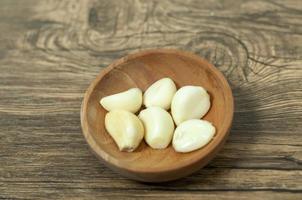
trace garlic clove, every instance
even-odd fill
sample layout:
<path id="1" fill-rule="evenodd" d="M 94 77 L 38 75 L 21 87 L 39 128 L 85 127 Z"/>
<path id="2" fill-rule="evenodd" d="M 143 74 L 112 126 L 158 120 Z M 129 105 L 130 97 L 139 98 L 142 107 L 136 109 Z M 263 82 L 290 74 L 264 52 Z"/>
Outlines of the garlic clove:
<path id="1" fill-rule="evenodd" d="M 180 88 L 175 94 L 172 101 L 171 108 L 171 112 L 174 120 L 177 125 L 178 125 L 182 122 L 191 119 L 199 119 L 205 115 L 208 111 L 210 107 L 210 97 L 205 89 L 199 86 L 185 86 L 181 88 Z"/>
<path id="2" fill-rule="evenodd" d="M 108 112 L 105 117 L 105 127 L 108 132 L 112 137 L 121 151 L 133 152 L 137 147 L 138 147 L 144 136 L 144 128 L 142 123 L 137 116 L 132 113 L 128 111 L 122 110 L 115 110 Z"/>
<path id="3" fill-rule="evenodd" d="M 174 123 L 172 118 L 170 114 L 165 110 L 159 107 L 150 107 L 146 109 L 145 109 L 140 112 L 139 117 L 143 123 L 144 124 L 145 132 L 145 140 L 147 144 L 151 147 L 155 149 L 163 149 L 167 147 L 170 143 L 172 139 L 174 130 Z"/>
<path id="4" fill-rule="evenodd" d="M 142 104 L 142 91 L 138 88 L 132 88 L 128 90 L 120 93 L 119 93 L 104 97 L 100 100 L 100 104 L 108 111 L 119 109 L 126 110 L 133 113 L 137 112 L 140 108 Z"/>
<path id="5" fill-rule="evenodd" d="M 168 78 L 162 78 L 154 83 L 145 91 L 143 100 L 146 107 L 157 106 L 167 110 L 170 109 L 172 99 L 177 89 L 172 79 Z"/>
<path id="6" fill-rule="evenodd" d="M 175 150 L 175 151 L 184 153 L 193 151 L 203 147 L 204 146 L 209 143 L 215 134 L 215 127 L 209 122 L 204 120 L 192 119 L 184 122 L 179 125 L 175 130 L 172 143 Z"/>

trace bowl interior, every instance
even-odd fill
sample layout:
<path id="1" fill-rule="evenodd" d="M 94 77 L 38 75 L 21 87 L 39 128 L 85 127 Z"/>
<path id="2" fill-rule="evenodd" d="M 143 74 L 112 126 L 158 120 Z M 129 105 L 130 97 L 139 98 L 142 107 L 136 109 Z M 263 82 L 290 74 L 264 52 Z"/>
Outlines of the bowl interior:
<path id="1" fill-rule="evenodd" d="M 224 124 L 231 122 L 226 118 L 230 117 L 228 108 L 232 102 L 228 97 L 229 88 L 225 84 L 225 80 L 221 74 L 212 66 L 204 60 L 194 56 L 177 52 L 160 52 L 151 52 L 134 56 L 130 56 L 113 64 L 95 80 L 91 87 L 90 92 L 86 93 L 87 103 L 86 110 L 85 115 L 90 136 L 98 147 L 102 152 L 100 156 L 111 163 L 120 167 L 125 167 L 130 170 L 141 171 L 148 171 L 152 172 L 172 169 L 187 165 L 205 156 L 213 150 L 226 135 L 230 124 Z M 138 149 L 132 153 L 120 152 L 110 135 L 106 132 L 104 124 L 104 118 L 107 112 L 100 106 L 99 101 L 102 97 L 123 91 L 133 87 L 141 88 L 144 92 L 153 82 L 164 77 L 169 77 L 174 80 L 178 88 L 187 85 L 195 85 L 204 87 L 211 96 L 211 107 L 209 111 L 203 119 L 210 121 L 216 128 L 216 133 L 214 138 L 208 145 L 201 149 L 193 152 L 184 154 L 175 152 L 171 144 L 167 149 L 161 150 L 154 150 L 142 142 Z"/>

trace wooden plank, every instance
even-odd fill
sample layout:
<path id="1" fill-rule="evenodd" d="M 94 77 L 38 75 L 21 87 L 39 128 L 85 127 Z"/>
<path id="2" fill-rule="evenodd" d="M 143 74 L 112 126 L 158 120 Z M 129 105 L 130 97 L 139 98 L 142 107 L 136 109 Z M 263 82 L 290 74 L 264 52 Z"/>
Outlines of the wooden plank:
<path id="1" fill-rule="evenodd" d="M 50 186 L 62 188 L 85 188 L 114 189 L 121 189 L 144 190 L 149 189 L 170 190 L 174 191 L 181 190 L 191 191 L 218 190 L 270 190 L 294 192 L 302 192 L 301 175 L 301 170 L 282 170 L 260 169 L 216 169 L 206 168 L 191 176 L 184 178 L 180 181 L 157 184 L 144 184 L 130 180 L 108 170 L 102 166 L 92 165 L 91 160 L 82 158 L 82 165 L 78 165 L 74 166 L 70 163 L 63 166 L 57 164 L 53 164 L 54 157 L 49 155 L 48 164 L 40 165 L 29 160 L 23 159 L 24 167 L 19 167 L 19 171 L 15 171 L 13 166 L 4 168 L 4 173 L 1 173 L 3 178 L 8 178 L 3 180 L 2 190 L 7 191 L 14 188 L 18 185 L 21 187 L 48 187 Z M 59 155 L 57 155 L 57 160 L 66 161 Z M 25 175 L 30 173 L 30 177 Z M 88 163 L 86 166 L 84 162 Z"/>
<path id="2" fill-rule="evenodd" d="M 229 200 L 238 199 L 242 199 L 246 200 L 251 199 L 259 200 L 272 198 L 276 200 L 300 200 L 301 195 L 297 193 L 286 192 L 268 191 L 213 191 L 215 192 L 207 191 L 173 191 L 151 190 L 136 191 L 130 190 L 109 191 L 105 190 L 100 190 L 95 188 L 79 189 L 80 188 L 74 189 L 61 189 L 53 187 L 47 188 L 48 193 L 45 193 L 45 188 L 40 188 L 38 187 L 33 189 L 29 187 L 30 188 L 22 188 L 19 194 L 15 193 L 11 194 L 7 193 L 4 193 L 5 197 L 10 197 L 7 199 L 47 199 L 51 198 L 56 199 L 61 199 L 88 200 L 92 198 L 100 198 L 105 200 L 118 199 L 116 200 L 122 199 L 123 200 L 142 199 L 155 200 L 163 198 L 165 199 L 188 200 L 195 200 L 199 199 L 210 200 L 217 200 L 224 199 Z"/>

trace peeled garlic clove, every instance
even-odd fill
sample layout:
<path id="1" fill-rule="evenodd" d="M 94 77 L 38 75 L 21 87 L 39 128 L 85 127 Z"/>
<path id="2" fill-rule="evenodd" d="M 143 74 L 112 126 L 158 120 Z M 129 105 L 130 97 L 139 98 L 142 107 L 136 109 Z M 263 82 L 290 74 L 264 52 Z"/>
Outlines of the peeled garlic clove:
<path id="1" fill-rule="evenodd" d="M 133 88 L 126 91 L 108 96 L 105 97 L 100 100 L 100 104 L 108 111 L 114 110 L 116 109 L 120 109 L 129 111 L 133 113 L 137 112 L 140 108 L 142 104 L 142 91 L 138 88 Z"/>
<path id="2" fill-rule="evenodd" d="M 191 119 L 199 119 L 205 115 L 209 109 L 210 107 L 210 97 L 205 89 L 199 86 L 184 86 L 177 91 L 173 98 L 171 106 L 171 112 L 174 120 L 177 125 L 178 125 L 182 122 Z"/>
<path id="3" fill-rule="evenodd" d="M 154 83 L 148 88 L 144 94 L 144 105 L 147 107 L 155 106 L 160 107 L 167 110 L 170 108 L 172 99 L 177 89 L 172 79 L 168 78 L 162 78 Z"/>
<path id="4" fill-rule="evenodd" d="M 179 125 L 175 130 L 172 143 L 175 150 L 175 151 L 184 153 L 186 152 L 190 152 L 198 149 L 208 144 L 215 134 L 215 128 L 210 122 L 203 120 L 193 119 L 184 122 Z"/>
<path id="5" fill-rule="evenodd" d="M 165 110 L 159 107 L 150 107 L 140 112 L 139 117 L 142 121 L 144 125 L 145 129 L 145 140 L 149 146 L 150 146 L 155 149 L 163 149 L 167 147 L 170 143 L 172 139 L 173 135 L 174 127 L 174 123 L 172 118 L 170 114 Z"/>
<path id="6" fill-rule="evenodd" d="M 139 145 L 144 136 L 144 128 L 142 123 L 137 116 L 132 113 L 128 111 L 122 110 L 113 110 L 106 114 L 105 119 L 105 127 L 108 132 L 112 137 L 118 146 L 121 152 L 122 151 L 126 151 L 131 152 L 135 150 Z"/>

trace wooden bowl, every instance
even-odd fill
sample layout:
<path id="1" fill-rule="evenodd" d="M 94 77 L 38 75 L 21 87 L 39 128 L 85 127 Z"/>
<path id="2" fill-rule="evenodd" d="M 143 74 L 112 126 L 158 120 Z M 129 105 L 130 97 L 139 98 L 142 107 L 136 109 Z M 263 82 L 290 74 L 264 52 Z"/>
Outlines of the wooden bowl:
<path id="1" fill-rule="evenodd" d="M 188 175 L 196 171 L 205 165 L 214 157 L 225 141 L 231 126 L 233 115 L 233 99 L 231 89 L 223 75 L 212 65 L 205 60 L 193 54 L 177 50 L 158 49 L 154 50 L 149 50 L 129 55 L 118 60 L 103 70 L 99 74 L 86 91 L 82 104 L 81 113 L 81 123 L 84 136 L 92 150 L 101 161 L 110 168 L 129 178 L 145 182 L 162 182 L 177 179 Z M 164 77 L 169 77 L 173 79 L 178 88 L 187 85 L 195 85 L 204 87 L 209 93 L 211 97 L 211 107 L 204 119 L 213 123 L 216 128 L 216 132 L 215 136 L 211 142 L 203 148 L 189 153 L 176 153 L 170 143 L 169 147 L 163 150 L 154 150 L 142 142 L 138 149 L 131 153 L 125 152 L 120 152 L 112 138 L 106 131 L 104 125 L 104 118 L 107 112 L 98 102 L 102 97 L 123 91 L 133 87 L 141 88 L 144 92 L 153 82 Z"/>

